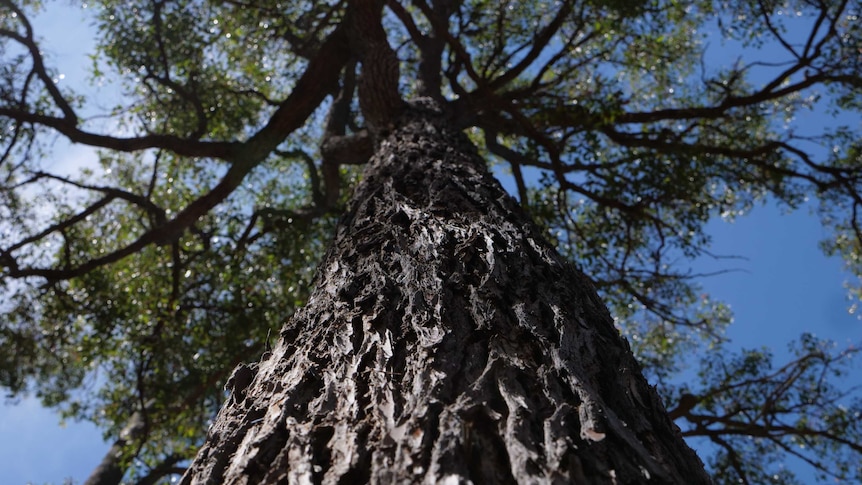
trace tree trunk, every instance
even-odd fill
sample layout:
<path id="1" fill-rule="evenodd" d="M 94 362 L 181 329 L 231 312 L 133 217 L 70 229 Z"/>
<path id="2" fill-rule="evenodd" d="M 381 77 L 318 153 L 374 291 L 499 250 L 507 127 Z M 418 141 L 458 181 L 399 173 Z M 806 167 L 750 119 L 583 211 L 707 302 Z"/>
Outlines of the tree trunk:
<path id="1" fill-rule="evenodd" d="M 139 445 L 147 430 L 147 421 L 146 414 L 155 406 L 155 401 L 150 401 L 141 409 L 134 412 L 100 463 L 91 473 L 83 485 L 116 485 L 120 484 L 128 468 L 129 462 L 135 458 L 136 453 L 131 451 L 139 449 Z"/>
<path id="2" fill-rule="evenodd" d="M 395 123 L 396 129 L 379 144 L 317 275 L 316 286 L 306 306 L 284 326 L 279 344 L 257 367 L 243 370 L 248 386 L 237 384 L 182 483 L 585 483 L 709 483 L 700 461 L 683 441 L 588 280 L 557 254 L 493 177 L 466 137 L 426 110 L 411 108 Z"/>

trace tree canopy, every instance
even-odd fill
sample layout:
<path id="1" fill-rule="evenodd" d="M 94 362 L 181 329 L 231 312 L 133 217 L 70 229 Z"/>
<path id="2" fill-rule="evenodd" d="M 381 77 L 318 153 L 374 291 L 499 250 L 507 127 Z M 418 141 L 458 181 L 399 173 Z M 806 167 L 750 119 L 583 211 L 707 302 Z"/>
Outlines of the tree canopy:
<path id="1" fill-rule="evenodd" d="M 49 54 L 39 49 L 40 36 L 62 34 L 34 31 L 30 19 L 50 2 L 0 0 L 0 288 L 4 315 L 0 321 L 0 383 L 12 396 L 33 392 L 68 418 L 92 420 L 115 441 L 137 411 L 143 413 L 144 428 L 123 449 L 129 480 L 157 480 L 179 470 L 202 442 L 209 421 L 225 397 L 222 386 L 238 363 L 255 359 L 270 346 L 283 321 L 303 304 L 317 263 L 378 133 L 387 127 L 359 104 L 359 64 L 349 45 L 347 1 L 134 0 L 88 2 L 100 42 L 91 57 L 92 83 L 113 83 L 124 93 L 120 99 L 96 100 L 56 81 Z M 595 284 L 686 437 L 711 441 L 707 465 L 718 482 L 793 483 L 793 473 L 780 465 L 790 455 L 805 461 L 823 478 L 862 479 L 862 399 L 842 381 L 858 352 L 804 335 L 793 346 L 794 360 L 774 363 L 767 348 L 731 352 L 723 334 L 732 317 L 726 306 L 705 296 L 687 262 L 709 253 L 708 220 L 737 217 L 766 199 L 794 210 L 812 198 L 829 236 L 822 249 L 843 258 L 852 274 L 862 277 L 862 162 L 858 113 L 862 105 L 862 5 L 858 1 L 718 2 L 391 0 L 384 3 L 383 34 L 399 60 L 398 88 L 404 99 L 428 97 L 443 105 L 560 251 Z M 70 174 L 44 163 L 58 137 L 93 148 L 94 164 Z M 712 44 L 722 42 L 769 57 L 719 64 Z M 800 121 L 814 111 L 830 114 L 835 122 L 813 126 Z M 680 381 L 685 366 L 696 366 L 698 380 Z"/>

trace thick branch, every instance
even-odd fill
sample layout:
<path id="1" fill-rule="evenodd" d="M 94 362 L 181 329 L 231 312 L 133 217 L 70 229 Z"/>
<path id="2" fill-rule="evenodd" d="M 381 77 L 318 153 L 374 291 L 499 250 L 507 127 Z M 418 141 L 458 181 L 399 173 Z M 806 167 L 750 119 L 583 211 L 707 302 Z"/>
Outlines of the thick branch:
<path id="1" fill-rule="evenodd" d="M 362 63 L 358 87 L 360 105 L 371 132 L 385 132 L 392 129 L 394 121 L 403 110 L 405 105 L 399 93 L 399 70 L 398 59 L 389 44 L 381 22 L 383 1 L 378 0 L 350 0 L 347 22 L 352 49 Z"/>
<path id="2" fill-rule="evenodd" d="M 127 467 L 124 463 L 129 459 L 128 453 L 131 445 L 143 440 L 147 432 L 147 423 L 146 414 L 155 402 L 151 401 L 145 409 L 134 412 L 116 440 L 105 455 L 102 461 L 90 475 L 83 485 L 117 485 L 121 482 Z"/>
<path id="3" fill-rule="evenodd" d="M 84 274 L 91 270 L 114 262 L 135 253 L 150 244 L 167 244 L 176 240 L 184 230 L 230 195 L 241 184 L 243 179 L 281 143 L 292 132 L 303 125 L 306 120 L 332 90 L 343 67 L 350 58 L 343 29 L 338 29 L 331 34 L 318 53 L 311 61 L 288 98 L 284 101 L 266 126 L 245 143 L 193 143 L 177 138 L 171 138 L 181 146 L 185 143 L 203 148 L 227 148 L 228 158 L 234 162 L 216 186 L 181 210 L 173 219 L 144 233 L 134 242 L 122 248 L 77 266 L 59 269 L 41 268 L 18 268 L 4 259 L 3 263 L 10 267 L 7 274 L 12 277 L 38 276 L 53 280 L 67 279 Z M 177 154 L 187 154 L 189 149 L 180 149 Z M 77 133 L 77 128 L 70 126 L 70 130 Z M 4 114 L 0 108 L 0 115 Z"/>

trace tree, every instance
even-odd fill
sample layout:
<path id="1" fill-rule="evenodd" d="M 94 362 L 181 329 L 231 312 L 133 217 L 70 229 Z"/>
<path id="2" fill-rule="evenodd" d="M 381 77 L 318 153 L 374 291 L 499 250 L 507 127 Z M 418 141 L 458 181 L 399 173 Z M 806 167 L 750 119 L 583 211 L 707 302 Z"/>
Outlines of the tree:
<path id="1" fill-rule="evenodd" d="M 15 393 L 34 385 L 47 404 L 62 406 L 67 416 L 102 422 L 123 453 L 107 456 L 104 467 L 144 483 L 158 481 L 190 458 L 221 398 L 218 383 L 228 380 L 233 391 L 187 479 L 225 472 L 277 478 L 283 471 L 314 479 L 460 476 L 498 480 L 595 480 L 696 482 L 705 480 L 696 458 L 683 445 L 613 325 L 628 336 L 686 436 L 706 436 L 719 447 L 709 466 L 721 481 L 765 482 L 777 470 L 761 464 L 781 452 L 799 455 L 826 476 L 859 478 L 859 399 L 821 376 L 845 371 L 853 349 L 835 354 L 824 342 L 803 338 L 795 361 L 773 372 L 763 351 L 726 356 L 720 334 L 730 317 L 725 308 L 702 297 L 690 275 L 666 262 L 707 251 L 703 225 L 713 215 L 738 213 L 769 195 L 792 207 L 811 194 L 821 197 L 823 221 L 835 232 L 825 249 L 858 261 L 859 131 L 837 124 L 814 134 L 781 129 L 779 120 L 821 105 L 809 93 L 822 86 L 837 113 L 859 110 L 859 3 L 798 3 L 528 2 L 447 1 L 375 2 L 102 1 L 98 15 L 103 39 L 93 63 L 95 78 L 122 77 L 131 99 L 107 113 L 119 126 L 104 131 L 79 115 L 83 102 L 54 83 L 23 6 L 2 0 L 3 65 L 0 104 L 3 140 L 2 278 L 10 312 L 2 324 L 1 383 Z M 768 40 L 784 48 L 788 61 L 771 67 L 765 82 L 750 80 L 763 63 L 696 69 L 705 47 L 691 33 L 718 21 L 717 33 L 750 46 Z M 99 149 L 104 174 L 63 175 L 44 170 L 37 161 L 53 133 Z M 697 386 L 672 382 L 685 351 L 711 348 Z M 505 198 L 479 157 L 509 166 L 520 207 Z M 311 287 L 311 269 L 334 230 L 336 236 Z M 33 203 L 36 190 L 53 198 L 48 214 Z M 81 397 L 75 391 L 95 378 L 99 392 Z M 615 315 L 613 323 L 591 288 L 597 287 Z M 797 10 L 807 23 L 794 24 L 779 14 Z M 292 314 L 272 349 L 270 333 Z M 815 154 L 815 143 L 837 147 L 825 156 Z M 266 351 L 262 363 L 231 368 Z M 802 42 L 786 34 L 808 29 Z"/>
<path id="2" fill-rule="evenodd" d="M 233 388 L 233 405 L 224 408 L 184 481 L 188 483 L 253 483 L 300 482 L 401 483 L 419 482 L 528 483 L 536 480 L 557 483 L 709 483 L 699 460 L 679 436 L 589 283 L 557 257 L 506 196 L 464 137 L 445 129 L 447 118 L 433 121 L 409 110 L 402 117 L 382 116 L 379 120 L 399 120 L 366 170 L 321 269 L 308 305 L 285 326 L 283 337 L 265 362 Z"/>

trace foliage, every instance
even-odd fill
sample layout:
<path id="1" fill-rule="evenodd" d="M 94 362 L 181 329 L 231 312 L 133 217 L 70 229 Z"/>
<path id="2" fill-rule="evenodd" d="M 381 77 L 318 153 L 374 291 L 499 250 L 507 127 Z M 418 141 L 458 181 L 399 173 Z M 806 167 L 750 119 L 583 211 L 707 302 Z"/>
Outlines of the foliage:
<path id="1" fill-rule="evenodd" d="M 223 396 L 221 386 L 236 363 L 256 359 L 304 297 L 334 223 L 372 145 L 355 94 L 357 66 L 343 27 L 349 1 L 144 0 L 88 2 L 99 40 L 91 68 L 93 82 L 117 84 L 123 95 L 108 109 L 56 83 L 29 21 L 40 3 L 0 0 L 0 287 L 5 296 L 0 331 L 0 383 L 14 396 L 31 390 L 70 418 L 94 420 L 114 439 L 135 410 L 148 409 L 147 438 L 128 451 L 129 476 L 143 476 L 192 453 Z M 704 295 L 685 262 L 709 253 L 708 220 L 740 216 L 762 201 L 776 200 L 791 210 L 813 196 L 830 237 L 822 243 L 826 253 L 842 255 L 853 275 L 861 276 L 859 211 L 862 170 L 859 127 L 841 121 L 860 112 L 862 45 L 859 1 L 720 2 L 520 0 L 389 0 L 382 24 L 401 62 L 402 97 L 436 97 L 470 135 L 560 251 L 594 281 L 688 437 L 709 439 L 718 447 L 708 463 L 720 481 L 789 483 L 794 477 L 779 465 L 786 454 L 800 456 L 824 476 L 861 480 L 857 397 L 837 383 L 856 350 L 837 351 L 806 335 L 794 350 L 795 360 L 777 370 L 765 349 L 729 356 L 722 332 L 732 319 L 727 306 Z M 57 135 L 93 148 L 97 164 L 73 174 L 47 169 L 41 161 Z M 770 56 L 753 61 L 715 62 L 715 42 Z M 705 353 L 697 387 L 678 382 L 694 351 Z M 813 127 L 794 121 L 816 110 L 833 113 L 836 123 Z"/>
<path id="2" fill-rule="evenodd" d="M 860 474 L 858 455 L 862 450 L 862 427 L 859 422 L 862 407 L 857 388 L 847 388 L 839 383 L 852 372 L 848 356 L 859 351 L 853 348 L 840 352 L 834 352 L 834 345 L 806 334 L 788 347 L 795 359 L 776 369 L 769 349 L 748 349 L 732 355 L 712 354 L 703 359 L 697 386 L 681 385 L 678 390 L 680 404 L 688 399 L 688 405 L 671 410 L 673 417 L 682 417 L 687 423 L 683 435 L 704 437 L 717 446 L 719 451 L 710 459 L 720 482 L 795 483 L 793 473 L 784 466 L 789 457 L 797 458 L 817 469 L 819 478 L 826 481 Z M 751 461 L 745 457 L 753 454 L 759 457 L 759 461 Z"/>

